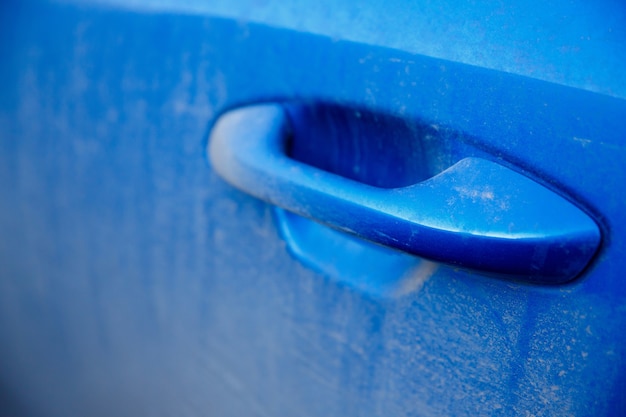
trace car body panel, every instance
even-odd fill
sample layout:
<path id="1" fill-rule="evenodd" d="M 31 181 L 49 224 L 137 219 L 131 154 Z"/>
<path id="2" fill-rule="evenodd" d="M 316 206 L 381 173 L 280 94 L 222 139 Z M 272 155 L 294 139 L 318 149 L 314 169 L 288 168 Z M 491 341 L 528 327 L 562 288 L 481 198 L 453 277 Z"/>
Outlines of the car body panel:
<path id="1" fill-rule="evenodd" d="M 503 8 L 505 24 L 488 21 L 484 36 L 472 22 L 481 21 L 485 8 L 463 7 L 438 20 L 431 20 L 445 4 L 430 3 L 421 23 L 419 10 L 398 1 L 363 5 L 367 19 L 353 23 L 347 11 L 334 22 L 329 5 L 280 7 L 275 1 L 262 6 L 186 3 L 189 7 L 152 3 L 123 8 L 113 3 L 10 3 L 4 5 L 0 72 L 0 384 L 9 407 L 29 415 L 344 415 L 618 415 L 625 411 L 625 316 L 625 221 L 622 215 L 626 190 L 626 86 L 621 68 L 625 62 L 623 7 L 616 3 L 569 7 L 581 15 L 545 15 L 520 5 Z M 413 275 L 405 292 L 372 292 L 338 276 L 312 269 L 289 252 L 272 207 L 231 187 L 215 173 L 206 157 L 207 141 L 215 120 L 224 112 L 250 103 L 323 101 L 421 122 L 442 130 L 569 199 L 600 224 L 603 241 L 597 256 L 579 279 L 561 286 L 530 285 L 439 265 Z M 598 21 L 610 17 L 599 38 L 584 39 Z M 547 20 L 549 32 L 534 44 L 532 38 Z M 399 277 L 382 274 L 370 278 L 381 284 Z M 424 40 L 411 29 L 426 26 Z M 559 51 L 560 40 L 573 50 Z"/>

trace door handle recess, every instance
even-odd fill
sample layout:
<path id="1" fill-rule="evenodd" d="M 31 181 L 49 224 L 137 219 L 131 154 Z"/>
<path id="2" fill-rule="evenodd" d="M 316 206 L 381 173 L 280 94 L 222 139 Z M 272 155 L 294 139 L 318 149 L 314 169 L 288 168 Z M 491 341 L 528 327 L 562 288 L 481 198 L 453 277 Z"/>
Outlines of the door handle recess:
<path id="1" fill-rule="evenodd" d="M 363 184 L 291 159 L 285 151 L 290 129 L 289 119 L 279 104 L 262 104 L 229 111 L 221 116 L 213 128 L 209 142 L 209 157 L 213 167 L 225 180 L 243 191 L 272 204 L 368 240 L 432 260 L 491 273 L 504 274 L 519 280 L 547 283 L 561 283 L 573 279 L 586 267 L 599 246 L 600 232 L 595 222 L 586 214 L 567 200 L 521 174 L 489 160 L 473 157 L 463 159 L 434 177 L 408 187 L 385 189 Z"/>

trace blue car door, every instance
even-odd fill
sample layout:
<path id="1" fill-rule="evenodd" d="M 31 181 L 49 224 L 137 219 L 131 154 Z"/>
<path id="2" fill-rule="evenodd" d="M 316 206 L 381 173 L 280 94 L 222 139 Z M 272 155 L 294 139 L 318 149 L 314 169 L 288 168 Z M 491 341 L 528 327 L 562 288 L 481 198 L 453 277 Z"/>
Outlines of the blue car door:
<path id="1" fill-rule="evenodd" d="M 479 416 L 616 416 L 626 414 L 626 243 L 620 236 L 626 235 L 626 8 L 619 1 L 487 2 L 370 0 L 358 3 L 323 1 L 28 0 L 3 2 L 0 8 L 0 412 L 1 416 Z"/>

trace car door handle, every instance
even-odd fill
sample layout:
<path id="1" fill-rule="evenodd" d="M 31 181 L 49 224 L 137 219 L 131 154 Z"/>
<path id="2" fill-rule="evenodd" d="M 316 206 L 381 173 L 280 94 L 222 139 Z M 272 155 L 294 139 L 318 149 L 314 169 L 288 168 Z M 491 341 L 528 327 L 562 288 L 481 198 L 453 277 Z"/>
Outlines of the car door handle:
<path id="1" fill-rule="evenodd" d="M 508 275 L 517 279 L 548 283 L 561 283 L 572 279 L 584 269 L 598 248 L 601 236 L 598 226 L 587 214 L 559 195 L 514 170 L 482 158 L 470 157 L 463 159 L 434 177 L 407 187 L 387 189 L 367 185 L 294 160 L 287 155 L 286 146 L 290 125 L 284 109 L 278 104 L 261 104 L 229 111 L 220 117 L 213 129 L 209 141 L 209 158 L 215 171 L 234 186 L 256 197 L 295 213 L 368 240 L 432 260 L 491 273 Z"/>

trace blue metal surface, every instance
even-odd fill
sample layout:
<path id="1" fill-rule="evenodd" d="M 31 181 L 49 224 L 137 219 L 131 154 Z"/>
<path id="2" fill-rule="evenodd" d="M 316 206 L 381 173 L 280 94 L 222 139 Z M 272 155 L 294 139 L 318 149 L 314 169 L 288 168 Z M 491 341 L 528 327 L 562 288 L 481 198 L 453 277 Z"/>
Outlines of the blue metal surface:
<path id="1" fill-rule="evenodd" d="M 3 2 L 0 8 L 0 395 L 5 411 L 30 416 L 243 415 L 378 416 L 401 415 L 624 415 L 626 408 L 626 312 L 624 196 L 626 192 L 626 105 L 624 83 L 626 20 L 621 2 L 559 2 L 559 8 L 544 2 L 491 2 L 455 7 L 451 3 L 391 1 L 332 6 L 323 2 L 135 2 L 124 8 L 108 1 L 92 3 Z M 421 123 L 439 130 L 444 146 L 462 141 L 503 166 L 512 167 L 575 203 L 597 221 L 603 240 L 595 259 L 576 281 L 558 287 L 513 283 L 437 263 L 416 265 L 408 276 L 397 276 L 401 268 L 374 268 L 377 277 L 339 277 L 308 266 L 289 252 L 272 207 L 223 183 L 206 159 L 208 135 L 218 115 L 241 106 L 269 101 L 329 104 Z"/>
<path id="2" fill-rule="evenodd" d="M 580 273 L 597 250 L 600 240 L 599 228 L 587 215 L 559 196 L 510 169 L 481 158 L 466 157 L 430 179 L 402 188 L 386 189 L 374 187 L 298 162 L 287 155 L 290 122 L 280 104 L 265 104 L 231 111 L 220 117 L 210 137 L 210 160 L 216 172 L 242 190 L 273 204 L 374 242 L 434 260 L 489 272 L 510 275 L 517 279 L 546 283 L 557 283 L 570 280 Z M 341 129 L 335 128 L 346 142 L 354 142 L 349 128 Z M 317 245 L 324 246 L 326 241 L 321 237 Z"/>

